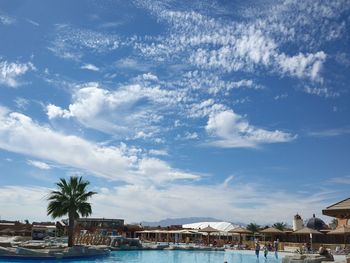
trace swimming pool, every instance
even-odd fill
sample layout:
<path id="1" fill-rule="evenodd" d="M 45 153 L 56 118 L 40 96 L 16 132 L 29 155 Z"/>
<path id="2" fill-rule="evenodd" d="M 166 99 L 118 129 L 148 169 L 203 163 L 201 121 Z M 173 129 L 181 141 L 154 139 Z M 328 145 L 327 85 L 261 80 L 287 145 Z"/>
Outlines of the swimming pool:
<path id="1" fill-rule="evenodd" d="M 252 251 L 194 251 L 172 250 L 164 250 L 156 251 L 158 250 L 149 251 L 145 250 L 143 251 L 116 251 L 111 253 L 109 257 L 91 259 L 89 260 L 71 260 L 53 261 L 31 260 L 0 260 L 1 263 L 4 262 L 10 263 L 11 262 L 33 262 L 37 263 L 42 262 L 63 262 L 86 263 L 101 262 L 136 263 L 222 263 L 226 261 L 229 263 L 281 263 L 281 259 L 276 259 L 273 253 L 270 253 L 266 259 L 261 255 L 258 260 Z"/>

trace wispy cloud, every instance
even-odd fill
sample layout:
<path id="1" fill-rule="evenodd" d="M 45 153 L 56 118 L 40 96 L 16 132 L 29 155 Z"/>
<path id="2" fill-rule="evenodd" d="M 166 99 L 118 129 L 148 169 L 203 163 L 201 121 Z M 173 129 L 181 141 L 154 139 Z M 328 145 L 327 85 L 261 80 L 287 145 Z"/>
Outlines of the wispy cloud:
<path id="1" fill-rule="evenodd" d="M 29 71 L 34 70 L 36 70 L 35 69 L 34 65 L 30 62 L 26 63 L 20 63 L 4 61 L 0 61 L 0 84 L 2 84 L 11 87 L 17 87 L 22 84 L 21 83 L 19 79 L 20 77 Z"/>
<path id="2" fill-rule="evenodd" d="M 335 92 L 330 89 L 326 87 L 323 87 L 319 88 L 306 86 L 303 91 L 308 94 L 315 95 L 320 97 L 331 98 L 335 98 L 340 96 L 340 94 L 339 92 Z"/>
<path id="3" fill-rule="evenodd" d="M 350 184 L 350 174 L 349 176 L 337 177 L 330 178 L 329 181 L 330 183 L 341 184 Z"/>
<path id="4" fill-rule="evenodd" d="M 95 31 L 84 29 L 75 28 L 68 25 L 61 24 L 56 26 L 56 31 L 57 35 L 51 45 L 48 49 L 53 52 L 57 56 L 65 59 L 69 59 L 79 61 L 83 57 L 85 53 L 80 50 L 85 49 L 85 52 L 94 52 L 101 53 L 111 51 L 117 49 L 122 43 L 120 37 L 116 35 L 105 34 Z"/>
<path id="5" fill-rule="evenodd" d="M 6 25 L 10 25 L 15 23 L 16 21 L 16 19 L 14 18 L 1 13 L 0 14 L 0 24 Z"/>
<path id="6" fill-rule="evenodd" d="M 322 51 L 311 53 L 302 53 L 291 55 L 281 51 L 279 40 L 274 38 L 273 34 L 268 30 L 269 26 L 259 20 L 244 22 L 240 22 L 224 21 L 207 16 L 194 11 L 175 11 L 168 8 L 158 2 L 152 3 L 144 1 L 144 5 L 170 26 L 170 33 L 166 36 L 157 40 L 153 40 L 151 44 L 144 43 L 140 43 L 134 46 L 145 56 L 166 59 L 176 57 L 188 62 L 203 69 L 220 70 L 225 72 L 248 71 L 248 72 L 259 69 L 262 67 L 275 74 L 286 75 L 303 79 L 308 79 L 312 81 L 322 81 L 321 74 L 322 66 L 326 58 L 326 54 Z"/>
<path id="7" fill-rule="evenodd" d="M 33 160 L 29 160 L 28 159 L 27 164 L 42 170 L 50 170 L 51 168 L 51 166 L 44 162 L 40 161 Z"/>
<path id="8" fill-rule="evenodd" d="M 15 104 L 18 109 L 22 109 L 23 110 L 27 109 L 27 108 L 29 104 L 29 100 L 22 97 L 17 97 L 14 101 Z"/>
<path id="9" fill-rule="evenodd" d="M 30 19 L 26 19 L 26 21 L 33 25 L 37 27 L 41 25 L 39 23 L 34 21 Z"/>
<path id="10" fill-rule="evenodd" d="M 310 136 L 319 137 L 332 137 L 346 135 L 350 134 L 350 128 L 338 128 L 336 129 L 330 129 L 315 131 L 308 132 L 309 137 Z"/>
<path id="11" fill-rule="evenodd" d="M 157 156 L 167 156 L 170 154 L 166 151 L 168 150 L 158 149 L 151 149 L 150 151 L 149 149 L 149 154 Z"/>
<path id="12" fill-rule="evenodd" d="M 84 69 L 92 71 L 99 71 L 100 69 L 96 66 L 92 64 L 83 64 L 85 65 L 81 66 L 81 69 Z"/>

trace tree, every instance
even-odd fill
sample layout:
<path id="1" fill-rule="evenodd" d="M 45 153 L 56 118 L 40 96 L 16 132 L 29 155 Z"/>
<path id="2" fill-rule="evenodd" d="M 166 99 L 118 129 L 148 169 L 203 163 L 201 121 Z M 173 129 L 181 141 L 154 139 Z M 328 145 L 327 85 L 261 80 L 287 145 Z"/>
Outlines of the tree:
<path id="1" fill-rule="evenodd" d="M 251 223 L 247 225 L 246 228 L 248 230 L 254 233 L 255 233 L 259 232 L 260 228 L 260 225 L 259 225 L 255 223 Z"/>
<path id="2" fill-rule="evenodd" d="M 84 217 L 88 216 L 92 213 L 91 204 L 86 201 L 93 196 L 97 192 L 87 191 L 87 187 L 90 183 L 84 180 L 83 181 L 82 177 L 71 176 L 68 182 L 67 180 L 62 178 L 56 184 L 58 189 L 54 191 L 51 191 L 47 199 L 49 202 L 47 209 L 47 214 L 52 216 L 54 218 L 60 217 L 68 215 L 68 246 L 71 247 L 73 246 L 74 227 L 74 221 L 79 218 L 80 215 Z"/>
<path id="3" fill-rule="evenodd" d="M 283 231 L 286 229 L 287 225 L 286 223 L 282 222 L 277 222 L 272 225 L 272 226 L 277 229 Z"/>

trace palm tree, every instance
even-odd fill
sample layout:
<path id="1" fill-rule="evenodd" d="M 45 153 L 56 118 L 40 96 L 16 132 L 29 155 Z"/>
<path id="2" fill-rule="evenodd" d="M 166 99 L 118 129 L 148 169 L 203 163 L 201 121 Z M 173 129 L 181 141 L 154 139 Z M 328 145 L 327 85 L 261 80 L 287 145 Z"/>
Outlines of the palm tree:
<path id="1" fill-rule="evenodd" d="M 287 225 L 286 223 L 282 222 L 277 222 L 272 225 L 272 226 L 277 229 L 283 231 L 286 229 Z"/>
<path id="2" fill-rule="evenodd" d="M 79 218 L 79 214 L 84 217 L 88 216 L 92 213 L 91 204 L 86 201 L 97 192 L 87 191 L 87 187 L 90 183 L 84 180 L 83 181 L 82 177 L 71 176 L 68 182 L 62 178 L 56 184 L 58 189 L 54 191 L 51 191 L 47 199 L 49 202 L 47 209 L 47 214 L 52 216 L 54 218 L 61 217 L 67 215 L 69 220 L 68 231 L 68 246 L 71 247 L 73 246 L 74 227 L 74 221 Z"/>
<path id="3" fill-rule="evenodd" d="M 260 225 L 259 225 L 255 223 L 251 223 L 247 225 L 246 228 L 248 230 L 254 233 L 255 233 L 259 232 L 260 228 Z"/>

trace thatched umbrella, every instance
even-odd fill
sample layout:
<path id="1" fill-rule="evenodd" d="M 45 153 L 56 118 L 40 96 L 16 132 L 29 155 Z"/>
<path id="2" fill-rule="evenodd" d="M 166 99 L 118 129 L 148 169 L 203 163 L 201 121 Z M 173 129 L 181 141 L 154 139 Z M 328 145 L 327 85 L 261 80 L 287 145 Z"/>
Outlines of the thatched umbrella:
<path id="1" fill-rule="evenodd" d="M 305 227 L 301 229 L 293 232 L 293 234 L 300 235 L 309 235 L 310 239 L 309 239 L 310 241 L 311 247 L 312 249 L 312 236 L 315 235 L 320 235 L 324 234 L 314 229 L 308 228 L 309 227 Z"/>
<path id="2" fill-rule="evenodd" d="M 220 232 L 220 231 L 212 227 L 211 228 L 209 224 L 208 227 L 202 228 L 204 229 L 200 229 L 197 231 L 202 232 L 204 232 L 208 234 L 208 246 L 210 243 L 210 233 L 219 232 Z"/>
<path id="3" fill-rule="evenodd" d="M 232 233 L 238 233 L 239 235 L 239 243 L 241 243 L 241 235 L 244 234 L 252 234 L 252 232 L 251 231 L 241 227 L 237 227 L 237 228 L 232 229 L 227 232 Z"/>
<path id="4" fill-rule="evenodd" d="M 338 227 L 334 230 L 328 232 L 327 234 L 340 235 L 344 235 L 344 246 L 346 246 L 346 237 L 349 233 L 350 235 L 350 227 L 347 227 L 343 225 L 339 227 Z"/>
<path id="5" fill-rule="evenodd" d="M 265 238 L 265 234 L 271 235 L 272 236 L 285 234 L 286 233 L 278 229 L 273 227 L 270 227 L 266 229 L 260 231 L 260 233 L 264 234 L 264 240 Z"/>
<path id="6" fill-rule="evenodd" d="M 9 228 L 6 228 L 0 231 L 1 234 L 10 234 L 12 235 L 16 232 L 15 231 Z"/>

